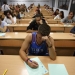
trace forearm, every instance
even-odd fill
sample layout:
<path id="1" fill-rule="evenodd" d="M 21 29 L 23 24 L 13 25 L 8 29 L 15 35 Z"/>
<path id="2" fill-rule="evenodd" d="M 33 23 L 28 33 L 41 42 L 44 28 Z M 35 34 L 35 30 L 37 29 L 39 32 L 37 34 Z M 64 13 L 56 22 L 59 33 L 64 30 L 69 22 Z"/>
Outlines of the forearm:
<path id="1" fill-rule="evenodd" d="M 11 17 L 11 19 L 13 25 L 14 21 Z"/>
<path id="2" fill-rule="evenodd" d="M 22 59 L 26 62 L 26 61 L 28 58 L 27 54 L 22 50 L 20 50 L 19 53 Z"/>
<path id="3" fill-rule="evenodd" d="M 56 54 L 55 50 L 51 47 L 52 48 L 48 48 L 49 52 L 49 55 L 52 60 L 55 60 L 56 58 Z"/>
<path id="4" fill-rule="evenodd" d="M 0 28 L 1 33 L 2 32 L 5 32 L 6 30 L 2 28 Z"/>

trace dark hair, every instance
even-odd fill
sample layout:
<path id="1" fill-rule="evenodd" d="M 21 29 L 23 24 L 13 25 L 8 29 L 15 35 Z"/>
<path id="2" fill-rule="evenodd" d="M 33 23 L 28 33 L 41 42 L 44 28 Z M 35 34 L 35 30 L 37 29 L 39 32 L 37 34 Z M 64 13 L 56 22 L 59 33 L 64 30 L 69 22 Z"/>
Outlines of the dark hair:
<path id="1" fill-rule="evenodd" d="M 31 18 L 33 18 L 40 17 L 41 19 L 41 15 L 40 14 L 36 14 L 36 15 Z"/>
<path id="2" fill-rule="evenodd" d="M 9 18 L 7 15 L 8 12 L 12 17 L 12 12 L 9 10 L 7 10 L 6 13 L 6 17 Z"/>
<path id="3" fill-rule="evenodd" d="M 57 16 L 59 13 L 55 12 L 60 10 L 58 9 L 57 8 L 53 15 Z"/>
<path id="4" fill-rule="evenodd" d="M 59 11 L 59 9 L 56 9 L 56 11 Z"/>
<path id="5" fill-rule="evenodd" d="M 43 36 L 48 36 L 49 35 L 51 30 L 50 26 L 45 23 L 43 24 L 41 24 L 38 29 L 38 33 L 39 33 Z"/>
<path id="6" fill-rule="evenodd" d="M 7 4 L 6 0 L 5 2 L 4 0 L 3 4 Z"/>
<path id="7" fill-rule="evenodd" d="M 62 11 L 59 12 L 62 13 L 61 18 L 62 20 L 64 17 L 64 12 Z"/>
<path id="8" fill-rule="evenodd" d="M 37 14 L 40 14 L 40 10 L 35 10 L 39 13 Z"/>
<path id="9" fill-rule="evenodd" d="M 72 13 L 73 13 L 73 17 L 72 18 L 74 17 L 74 11 L 70 11 L 69 14 Z"/>

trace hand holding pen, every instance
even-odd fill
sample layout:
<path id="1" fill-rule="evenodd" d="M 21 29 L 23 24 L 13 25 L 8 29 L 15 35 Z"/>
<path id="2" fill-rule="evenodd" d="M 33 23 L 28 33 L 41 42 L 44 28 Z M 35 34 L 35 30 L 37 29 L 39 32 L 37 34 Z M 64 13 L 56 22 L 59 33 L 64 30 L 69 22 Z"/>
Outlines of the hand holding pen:
<path id="1" fill-rule="evenodd" d="M 27 63 L 31 68 L 37 68 L 39 66 L 37 62 L 29 59 Z"/>

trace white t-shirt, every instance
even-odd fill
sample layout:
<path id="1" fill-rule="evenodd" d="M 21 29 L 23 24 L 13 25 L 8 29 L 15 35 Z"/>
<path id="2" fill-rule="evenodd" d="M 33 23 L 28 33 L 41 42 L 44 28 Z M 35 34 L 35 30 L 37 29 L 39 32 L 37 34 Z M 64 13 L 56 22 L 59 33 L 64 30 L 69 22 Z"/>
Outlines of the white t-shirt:
<path id="1" fill-rule="evenodd" d="M 24 15 L 23 13 L 22 15 L 20 11 L 20 15 L 21 18 L 25 16 Z"/>
<path id="2" fill-rule="evenodd" d="M 6 17 L 5 16 L 4 21 L 8 24 L 12 24 L 12 23 L 11 19 L 10 19 Z M 15 25 L 16 21 L 16 17 L 13 17 L 14 23 Z"/>
<path id="3" fill-rule="evenodd" d="M 61 19 L 59 15 L 58 15 L 53 18 L 55 19 Z"/>
<path id="4" fill-rule="evenodd" d="M 62 23 L 63 19 L 61 19 L 59 15 L 58 15 L 54 17 L 54 20 L 59 19 L 60 19 Z"/>
<path id="5" fill-rule="evenodd" d="M 1 8 L 3 12 L 4 11 L 10 10 L 9 5 L 4 4 L 4 6 L 3 4 Z"/>

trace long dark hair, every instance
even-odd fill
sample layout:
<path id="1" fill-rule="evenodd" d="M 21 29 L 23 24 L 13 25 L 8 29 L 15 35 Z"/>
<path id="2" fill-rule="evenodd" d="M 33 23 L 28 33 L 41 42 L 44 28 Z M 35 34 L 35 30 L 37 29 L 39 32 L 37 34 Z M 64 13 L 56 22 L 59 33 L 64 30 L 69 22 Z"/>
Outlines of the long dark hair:
<path id="1" fill-rule="evenodd" d="M 6 17 L 9 18 L 7 15 L 8 12 L 12 17 L 12 12 L 9 10 L 7 10 L 6 13 Z"/>
<path id="2" fill-rule="evenodd" d="M 62 20 L 64 17 L 64 12 L 62 11 L 59 12 L 63 14 L 60 16 Z"/>

